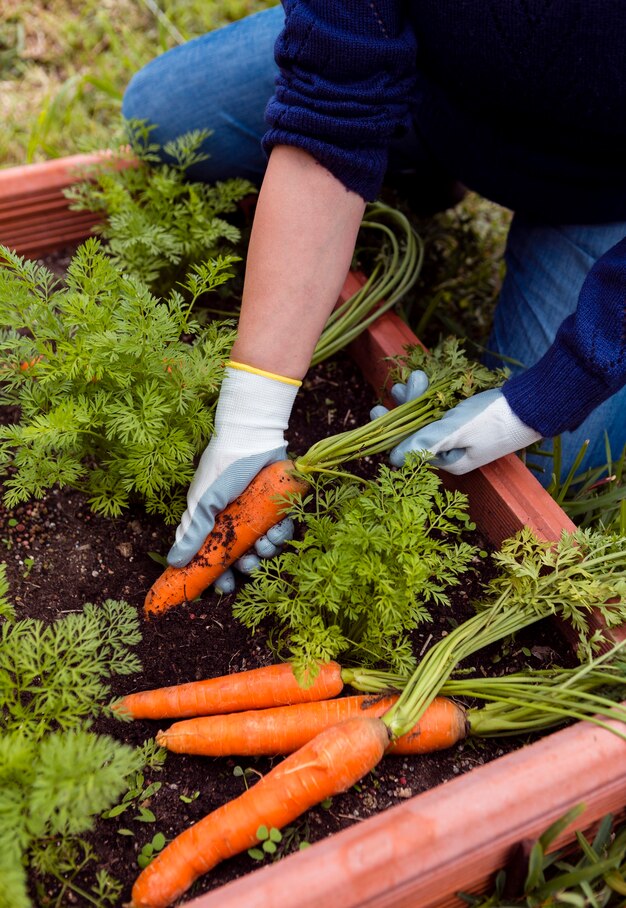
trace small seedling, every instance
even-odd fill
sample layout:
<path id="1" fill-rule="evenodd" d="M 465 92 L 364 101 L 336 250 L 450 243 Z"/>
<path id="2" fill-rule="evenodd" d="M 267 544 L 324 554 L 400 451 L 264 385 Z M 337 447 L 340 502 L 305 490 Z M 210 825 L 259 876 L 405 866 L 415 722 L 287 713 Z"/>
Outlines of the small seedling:
<path id="1" fill-rule="evenodd" d="M 168 751 L 164 748 L 157 744 L 156 740 L 153 738 L 145 741 L 141 748 L 143 760 L 143 764 L 146 769 L 150 769 L 154 771 L 160 771 L 168 755 Z M 153 794 L 159 789 L 157 787 L 150 792 Z M 158 783 L 159 788 L 162 783 Z"/>
<path id="2" fill-rule="evenodd" d="M 32 557 L 26 557 L 23 561 L 24 570 L 22 575 L 24 579 L 28 578 L 33 568 L 36 560 Z"/>
<path id="3" fill-rule="evenodd" d="M 167 558 L 159 552 L 153 551 L 149 551 L 147 554 L 151 559 L 164 568 L 167 567 Z"/>
<path id="4" fill-rule="evenodd" d="M 269 856 L 276 855 L 278 846 L 282 841 L 283 837 L 279 829 L 272 827 L 268 829 L 266 825 L 262 825 L 257 828 L 256 835 L 261 847 L 252 848 L 248 850 L 248 855 L 256 861 L 263 861 Z"/>
<path id="5" fill-rule="evenodd" d="M 160 852 L 164 847 L 166 843 L 166 839 L 162 832 L 158 832 L 153 837 L 151 841 L 146 843 L 139 854 L 137 860 L 138 866 L 143 870 L 152 860 L 156 853 Z"/>
<path id="6" fill-rule="evenodd" d="M 144 807 L 139 807 L 139 813 L 132 818 L 139 822 L 149 823 L 156 822 L 156 817 L 154 813 L 149 809 Z"/>
<path id="7" fill-rule="evenodd" d="M 182 794 L 179 796 L 179 800 L 184 803 L 187 804 L 191 803 L 197 799 L 200 795 L 200 791 L 196 791 L 190 796 Z"/>
<path id="8" fill-rule="evenodd" d="M 137 773 L 131 786 L 124 796 L 121 802 L 101 815 L 105 819 L 115 818 L 120 815 L 133 806 L 138 807 L 139 813 L 132 818 L 140 822 L 155 822 L 156 819 L 154 814 L 144 806 L 147 800 L 160 790 L 162 782 L 153 782 L 144 788 L 144 775 L 141 773 Z"/>
<path id="9" fill-rule="evenodd" d="M 248 787 L 248 777 L 255 775 L 262 779 L 262 774 L 256 770 L 250 767 L 245 768 L 240 766 L 241 765 L 236 765 L 233 770 L 233 775 L 236 777 L 242 777 L 247 791 Z"/>
<path id="10" fill-rule="evenodd" d="M 302 819 L 294 825 L 285 828 L 282 832 L 282 840 L 277 858 L 297 850 L 302 851 L 311 846 L 309 839 L 310 835 L 310 829 L 307 819 Z"/>

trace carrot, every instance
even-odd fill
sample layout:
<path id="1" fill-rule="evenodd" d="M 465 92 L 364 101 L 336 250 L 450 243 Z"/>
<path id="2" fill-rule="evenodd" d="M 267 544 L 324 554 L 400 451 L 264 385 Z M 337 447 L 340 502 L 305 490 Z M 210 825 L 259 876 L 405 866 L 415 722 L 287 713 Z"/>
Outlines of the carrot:
<path id="1" fill-rule="evenodd" d="M 313 685 L 305 688 L 296 680 L 291 664 L 281 663 L 247 671 L 200 681 L 149 690 L 130 694 L 113 704 L 114 710 L 136 719 L 154 719 L 202 716 L 300 703 L 331 698 L 340 693 L 343 687 L 341 668 L 336 662 L 321 664 Z"/>
<path id="2" fill-rule="evenodd" d="M 169 566 L 157 580 L 147 594 L 144 605 L 145 614 L 152 615 L 162 613 L 172 606 L 194 599 L 200 594 L 240 557 L 283 516 L 285 505 L 280 499 L 287 495 L 306 491 L 309 485 L 295 475 L 293 462 L 289 461 L 279 461 L 264 468 L 255 478 L 243 493 L 217 516 L 214 527 L 199 551 L 185 567 L 179 568 Z"/>
<path id="3" fill-rule="evenodd" d="M 165 731 L 159 731 L 156 738 L 160 745 L 174 752 L 218 757 L 236 755 L 254 756 L 292 753 L 326 728 L 352 717 L 366 715 L 380 718 L 397 699 L 397 696 L 369 697 L 360 695 L 268 709 L 255 710 L 234 714 L 196 718 L 175 723 Z M 465 737 L 467 726 L 464 709 L 447 698 L 438 697 L 431 704 L 418 724 L 408 733 L 389 746 L 387 752 L 406 754 L 428 753 L 449 747 Z"/>
<path id="4" fill-rule="evenodd" d="M 260 825 L 282 829 L 312 806 L 347 789 L 377 765 L 383 755 L 389 739 L 387 729 L 381 720 L 369 717 L 348 720 L 324 731 L 273 769 L 251 788 L 234 800 L 222 806 L 176 837 L 141 873 L 133 888 L 130 908 L 165 908 L 184 893 L 195 880 L 223 860 L 253 846 L 258 842 L 257 831 Z"/>

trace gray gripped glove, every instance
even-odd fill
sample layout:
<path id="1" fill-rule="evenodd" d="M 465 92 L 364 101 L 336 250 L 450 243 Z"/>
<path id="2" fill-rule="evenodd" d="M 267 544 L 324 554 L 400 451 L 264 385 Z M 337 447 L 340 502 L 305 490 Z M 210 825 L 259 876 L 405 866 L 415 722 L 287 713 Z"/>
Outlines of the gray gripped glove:
<path id="1" fill-rule="evenodd" d="M 286 457 L 286 444 L 284 436 L 300 381 L 268 373 L 232 361 L 227 364 L 216 410 L 214 435 L 203 454 L 187 494 L 187 508 L 177 529 L 175 541 L 167 556 L 168 564 L 178 567 L 186 565 L 197 552 L 214 525 L 216 515 L 241 494 L 263 467 Z M 270 557 L 293 533 L 292 521 L 281 521 L 256 543 L 259 557 Z M 221 592 L 230 592 L 234 587 L 234 576 L 228 571 L 214 583 Z M 247 554 L 242 560 L 245 572 L 250 572 L 250 558 Z"/>
<path id="2" fill-rule="evenodd" d="M 452 474 L 461 475 L 528 446 L 541 438 L 541 434 L 521 421 L 512 410 L 500 389 L 491 389 L 477 394 L 462 401 L 449 411 L 439 420 L 419 430 L 395 447 L 389 454 L 391 464 L 400 467 L 410 451 L 430 451 L 432 464 Z M 424 372 L 418 370 L 410 374 L 406 384 L 399 383 L 393 386 L 391 394 L 398 404 L 420 397 L 428 388 L 428 379 Z M 373 419 L 386 412 L 386 408 L 379 406 L 370 411 Z"/>

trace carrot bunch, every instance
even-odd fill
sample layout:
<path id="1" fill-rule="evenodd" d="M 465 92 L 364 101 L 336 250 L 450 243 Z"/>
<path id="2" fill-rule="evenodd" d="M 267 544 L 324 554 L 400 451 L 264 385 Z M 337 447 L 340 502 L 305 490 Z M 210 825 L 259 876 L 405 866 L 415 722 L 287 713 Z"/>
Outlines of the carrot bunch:
<path id="1" fill-rule="evenodd" d="M 411 733 L 394 742 L 381 718 L 398 696 L 357 696 L 332 699 L 344 685 L 338 664 L 322 666 L 311 688 L 299 687 L 289 665 L 275 665 L 235 675 L 129 695 L 115 705 L 117 710 L 135 717 L 171 717 L 175 711 L 184 716 L 195 710 L 216 712 L 176 723 L 157 735 L 157 742 L 173 751 L 218 756 L 237 754 L 291 754 L 252 787 L 177 836 L 143 871 L 133 886 L 131 908 L 166 908 L 198 878 L 221 861 L 258 844 L 257 831 L 260 825 L 283 828 L 312 806 L 351 787 L 376 766 L 386 752 L 423 753 L 451 746 L 466 735 L 465 711 L 448 698 L 435 698 L 422 722 Z M 246 702 L 258 708 L 220 715 L 223 708 L 241 709 Z M 281 701 L 288 705 L 269 707 Z"/>
<path id="2" fill-rule="evenodd" d="M 133 887 L 131 908 L 166 908 L 197 879 L 223 860 L 257 844 L 258 826 L 282 828 L 314 805 L 349 788 L 376 766 L 385 753 L 423 753 L 451 746 L 468 734 L 485 735 L 511 734 L 561 723 L 570 718 L 587 718 L 609 728 L 603 715 L 626 722 L 626 710 L 594 691 L 626 680 L 618 655 L 626 644 L 578 669 L 518 673 L 500 678 L 471 678 L 450 682 L 450 652 L 446 637 L 429 651 L 440 657 L 439 687 L 448 693 L 483 698 L 489 705 L 469 711 L 446 697 L 433 696 L 427 706 L 415 702 L 416 690 L 424 694 L 435 685 L 435 659 L 426 660 L 409 680 L 383 673 L 343 669 L 335 663 L 323 666 L 311 688 L 298 687 L 290 666 L 279 665 L 205 682 L 197 682 L 126 697 L 116 707 L 128 714 L 171 717 L 176 709 L 185 717 L 195 708 L 219 713 L 228 703 L 240 713 L 205 715 L 176 723 L 156 736 L 159 743 L 173 751 L 215 756 L 237 754 L 290 754 L 250 789 L 179 835 L 143 871 Z M 366 685 L 370 677 L 376 690 L 387 681 L 405 686 L 403 693 L 384 696 L 325 698 L 337 695 L 346 681 Z M 494 634 L 473 624 L 471 630 L 475 638 L 474 650 Z M 467 652 L 472 634 L 456 634 L 460 650 Z M 269 706 L 267 682 L 275 686 L 270 702 L 287 704 Z"/>
<path id="3" fill-rule="evenodd" d="M 377 765 L 389 747 L 407 735 L 423 736 L 428 711 L 443 692 L 478 696 L 488 702 L 484 708 L 464 713 L 471 734 L 515 734 L 581 717 L 611 730 L 626 740 L 626 710 L 600 689 L 626 683 L 624 664 L 619 661 L 626 642 L 599 658 L 566 673 L 528 673 L 496 679 L 472 679 L 455 682 L 449 680 L 458 664 L 484 647 L 507 638 L 551 615 L 569 621 L 580 635 L 582 651 L 598 641 L 598 634 L 589 632 L 587 617 L 594 610 L 609 628 L 626 621 L 626 567 L 621 536 L 587 530 L 563 535 L 556 545 L 538 540 L 526 529 L 504 543 L 496 557 L 502 570 L 491 582 L 482 602 L 475 603 L 476 613 L 435 643 L 428 651 L 411 676 L 400 680 L 401 691 L 378 717 L 359 705 L 356 716 L 342 721 L 328 710 L 332 724 L 317 734 L 319 721 L 310 730 L 313 736 L 240 797 L 223 806 L 173 840 L 140 875 L 132 891 L 132 908 L 165 908 L 195 880 L 222 860 L 256 843 L 258 826 L 284 827 L 311 806 L 346 789 Z M 264 713 L 274 713 L 266 701 L 257 718 L 262 723 Z M 346 671 L 340 669 L 335 686 L 346 681 Z M 294 697 L 294 685 L 290 683 L 290 698 Z M 374 679 L 380 691 L 381 677 Z M 240 702 L 244 720 L 249 720 Z"/>

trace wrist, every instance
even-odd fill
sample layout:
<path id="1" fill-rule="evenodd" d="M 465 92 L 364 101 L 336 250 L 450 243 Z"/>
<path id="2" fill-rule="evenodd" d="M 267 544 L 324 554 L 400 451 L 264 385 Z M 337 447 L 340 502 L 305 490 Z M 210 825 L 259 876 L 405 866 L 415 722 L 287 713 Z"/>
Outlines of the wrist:
<path id="1" fill-rule="evenodd" d="M 241 452 L 271 450 L 284 445 L 284 433 L 288 426 L 289 419 L 299 385 L 274 378 L 227 365 L 215 414 L 215 434 L 214 439 L 219 446 Z"/>
<path id="2" fill-rule="evenodd" d="M 282 375 L 269 371 L 247 363 L 237 361 L 230 359 L 226 365 L 228 369 L 244 372 L 266 378 L 299 388 L 302 384 L 302 380 L 300 379 Z"/>
<path id="3" fill-rule="evenodd" d="M 294 343 L 293 334 L 288 337 L 282 334 L 279 326 L 275 326 L 273 331 L 266 323 L 263 333 L 258 325 L 254 332 L 254 343 L 248 344 L 238 336 L 231 350 L 231 360 L 243 366 L 285 378 L 301 381 L 308 370 L 317 337 L 302 345 L 301 350 L 302 336 Z"/>

